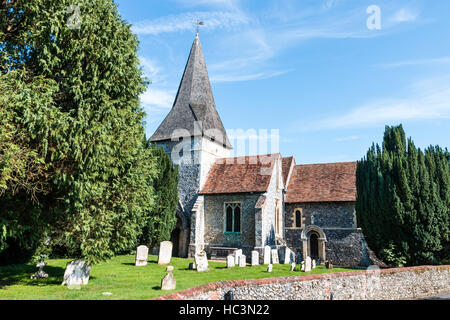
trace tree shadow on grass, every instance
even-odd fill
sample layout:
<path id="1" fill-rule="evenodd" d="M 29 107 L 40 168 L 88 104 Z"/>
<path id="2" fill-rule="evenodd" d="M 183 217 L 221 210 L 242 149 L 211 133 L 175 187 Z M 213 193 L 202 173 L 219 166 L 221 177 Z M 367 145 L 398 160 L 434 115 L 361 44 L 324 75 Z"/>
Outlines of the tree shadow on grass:
<path id="1" fill-rule="evenodd" d="M 60 284 L 62 283 L 64 273 L 65 269 L 61 267 L 47 266 L 43 270 L 48 274 L 48 278 L 44 279 L 30 279 L 31 275 L 35 274 L 39 269 L 33 265 L 26 264 L 20 265 L 13 265 L 1 267 L 0 272 L 0 288 L 17 284 L 20 284 L 34 286 L 38 286 Z"/>

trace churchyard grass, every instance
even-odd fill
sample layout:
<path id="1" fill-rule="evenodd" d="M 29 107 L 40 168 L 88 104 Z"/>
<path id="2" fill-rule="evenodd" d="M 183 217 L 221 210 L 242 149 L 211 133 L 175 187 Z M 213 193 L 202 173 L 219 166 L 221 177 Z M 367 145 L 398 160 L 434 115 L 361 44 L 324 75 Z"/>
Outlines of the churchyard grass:
<path id="1" fill-rule="evenodd" d="M 83 286 L 80 290 L 71 290 L 61 284 L 66 264 L 70 259 L 54 259 L 48 260 L 48 264 L 43 270 L 49 274 L 48 279 L 31 280 L 30 276 L 37 271 L 35 265 L 27 264 L 0 266 L 0 300 L 37 300 L 41 299 L 60 300 L 69 300 L 76 299 L 89 300 L 102 299 L 106 300 L 125 299 L 148 299 L 208 283 L 218 281 L 295 276 L 324 273 L 349 271 L 353 269 L 337 268 L 330 270 L 320 266 L 307 273 L 299 271 L 291 272 L 290 265 L 273 265 L 273 273 L 267 273 L 267 265 L 249 266 L 243 268 L 237 267 L 226 269 L 226 262 L 209 262 L 210 272 L 198 272 L 194 270 L 189 270 L 189 264 L 193 259 L 172 258 L 170 265 L 174 266 L 173 273 L 177 282 L 177 289 L 173 291 L 160 291 L 161 280 L 165 275 L 166 266 L 157 265 L 158 256 L 150 255 L 147 266 L 135 267 L 135 255 L 122 255 L 102 263 L 94 265 L 91 272 L 91 277 L 87 286 Z M 112 295 L 102 295 L 106 292 L 112 293 Z"/>

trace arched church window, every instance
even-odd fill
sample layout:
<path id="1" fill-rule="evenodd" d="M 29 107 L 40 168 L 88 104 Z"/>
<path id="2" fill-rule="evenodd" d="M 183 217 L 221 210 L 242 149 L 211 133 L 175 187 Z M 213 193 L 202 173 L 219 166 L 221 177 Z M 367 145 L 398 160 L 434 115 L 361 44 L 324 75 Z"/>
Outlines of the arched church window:
<path id="1" fill-rule="evenodd" d="M 225 203 L 225 232 L 229 232 L 240 233 L 241 231 L 241 204 L 239 203 Z"/>

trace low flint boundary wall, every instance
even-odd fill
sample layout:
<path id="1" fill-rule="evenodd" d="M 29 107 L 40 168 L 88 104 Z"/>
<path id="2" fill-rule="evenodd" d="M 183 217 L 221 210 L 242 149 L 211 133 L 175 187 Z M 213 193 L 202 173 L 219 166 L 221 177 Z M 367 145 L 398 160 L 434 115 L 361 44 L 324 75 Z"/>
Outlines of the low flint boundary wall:
<path id="1" fill-rule="evenodd" d="M 160 300 L 222 300 L 228 291 L 233 291 L 235 300 L 367 300 L 391 300 L 414 299 L 450 292 L 450 265 L 444 266 L 424 266 L 388 269 L 377 269 L 302 276 L 215 282 L 156 298 Z"/>

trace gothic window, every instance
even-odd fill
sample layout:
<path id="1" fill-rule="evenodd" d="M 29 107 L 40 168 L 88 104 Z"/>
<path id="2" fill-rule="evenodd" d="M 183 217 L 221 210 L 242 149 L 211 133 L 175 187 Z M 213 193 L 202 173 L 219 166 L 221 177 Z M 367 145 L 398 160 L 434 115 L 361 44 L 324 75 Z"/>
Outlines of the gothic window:
<path id="1" fill-rule="evenodd" d="M 239 203 L 225 203 L 225 232 L 229 232 L 240 233 L 241 231 L 241 204 Z"/>

